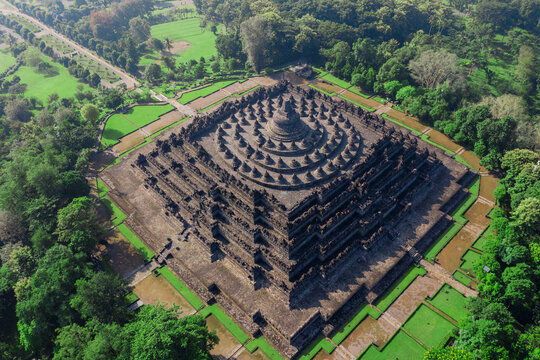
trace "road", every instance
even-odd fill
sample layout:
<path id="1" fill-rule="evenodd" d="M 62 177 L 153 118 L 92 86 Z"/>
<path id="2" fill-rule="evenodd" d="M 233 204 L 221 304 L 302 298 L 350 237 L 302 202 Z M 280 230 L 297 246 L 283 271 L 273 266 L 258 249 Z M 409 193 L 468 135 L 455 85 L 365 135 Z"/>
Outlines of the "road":
<path id="1" fill-rule="evenodd" d="M 7 14 L 15 14 L 25 18 L 46 31 L 49 34 L 55 37 L 75 49 L 78 53 L 88 57 L 111 71 L 121 78 L 121 81 L 126 84 L 128 89 L 134 88 L 139 86 L 138 81 L 133 77 L 121 69 L 113 65 L 96 55 L 86 48 L 70 40 L 63 35 L 36 19 L 23 13 L 5 1 L 0 1 L 4 6 L 0 9 L 0 13 Z"/>

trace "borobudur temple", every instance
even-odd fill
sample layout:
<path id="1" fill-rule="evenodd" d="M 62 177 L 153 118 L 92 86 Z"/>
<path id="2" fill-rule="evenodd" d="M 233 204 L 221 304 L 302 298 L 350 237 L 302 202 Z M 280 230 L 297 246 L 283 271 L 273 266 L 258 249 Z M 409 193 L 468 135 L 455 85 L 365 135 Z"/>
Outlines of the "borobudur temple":
<path id="1" fill-rule="evenodd" d="M 205 301 L 219 303 L 248 331 L 255 335 L 263 333 L 285 356 L 294 357 L 320 333 L 331 334 L 364 302 L 373 302 L 452 222 L 448 214 L 468 195 L 466 187 L 477 175 L 442 151 L 418 139 L 416 135 L 389 122 L 379 116 L 315 91 L 282 82 L 271 87 L 262 87 L 242 98 L 226 102 L 211 114 L 199 116 L 168 136 L 131 154 L 126 161 L 105 171 L 103 178 L 110 184 L 113 200 L 130 215 L 126 221 L 155 252 L 168 248 L 168 265 Z"/>

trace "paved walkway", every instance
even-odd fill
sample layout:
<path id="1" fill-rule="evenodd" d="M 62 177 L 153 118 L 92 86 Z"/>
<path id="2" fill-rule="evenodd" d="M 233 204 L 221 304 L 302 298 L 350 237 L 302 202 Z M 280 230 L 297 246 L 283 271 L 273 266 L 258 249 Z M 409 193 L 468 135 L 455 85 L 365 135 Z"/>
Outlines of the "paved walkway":
<path id="1" fill-rule="evenodd" d="M 426 260 L 421 260 L 420 264 L 432 275 L 437 278 L 441 281 L 447 283 L 453 287 L 464 295 L 468 297 L 474 297 L 478 295 L 478 292 L 464 285 L 453 278 L 450 273 L 440 266 L 436 264 L 432 264 Z"/>

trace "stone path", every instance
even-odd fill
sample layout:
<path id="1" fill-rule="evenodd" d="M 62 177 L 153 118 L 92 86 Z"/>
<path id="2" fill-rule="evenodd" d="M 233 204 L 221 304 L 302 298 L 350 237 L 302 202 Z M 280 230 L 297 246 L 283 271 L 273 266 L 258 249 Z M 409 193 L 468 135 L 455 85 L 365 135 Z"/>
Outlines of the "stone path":
<path id="1" fill-rule="evenodd" d="M 182 104 L 175 99 L 169 98 L 163 95 L 164 94 L 159 94 L 154 91 L 150 89 L 150 91 L 151 95 L 161 101 L 164 101 L 175 107 L 177 109 L 182 113 L 188 116 L 195 116 L 198 114 L 195 110 L 188 106 Z"/>
<path id="2" fill-rule="evenodd" d="M 444 282 L 449 284 L 464 295 L 468 297 L 474 297 L 478 295 L 478 292 L 464 285 L 453 278 L 450 273 L 440 266 L 436 264 L 431 264 L 426 260 L 422 260 L 421 264 L 430 274 Z"/>

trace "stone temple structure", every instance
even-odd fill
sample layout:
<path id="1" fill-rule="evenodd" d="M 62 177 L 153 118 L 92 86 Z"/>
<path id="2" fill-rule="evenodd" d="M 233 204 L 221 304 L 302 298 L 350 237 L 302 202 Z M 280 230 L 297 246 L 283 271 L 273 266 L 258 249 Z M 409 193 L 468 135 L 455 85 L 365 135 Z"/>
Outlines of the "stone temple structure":
<path id="1" fill-rule="evenodd" d="M 173 270 L 202 298 L 210 303 L 217 301 L 248 331 L 256 335 L 262 332 L 285 356 L 294 357 L 320 333 L 332 334 L 363 301 L 374 301 L 452 222 L 448 215 L 467 195 L 466 187 L 476 175 L 441 151 L 379 117 L 345 102 L 336 102 L 326 95 L 282 82 L 272 87 L 264 87 L 238 100 L 225 103 L 213 113 L 198 118 L 164 140 L 158 140 L 151 149 L 143 148 L 126 161 L 131 167 L 106 172 L 107 177 L 119 179 L 112 197 L 121 207 L 127 196 L 132 211 L 151 203 L 156 209 L 160 207 L 170 229 L 177 228 L 178 245 L 168 261 Z M 156 251 L 166 243 L 164 226 L 136 232 Z"/>

